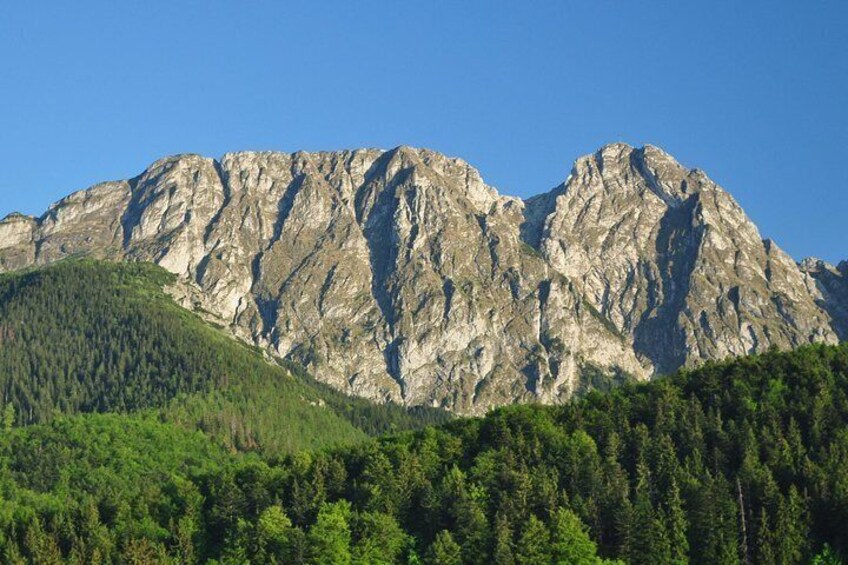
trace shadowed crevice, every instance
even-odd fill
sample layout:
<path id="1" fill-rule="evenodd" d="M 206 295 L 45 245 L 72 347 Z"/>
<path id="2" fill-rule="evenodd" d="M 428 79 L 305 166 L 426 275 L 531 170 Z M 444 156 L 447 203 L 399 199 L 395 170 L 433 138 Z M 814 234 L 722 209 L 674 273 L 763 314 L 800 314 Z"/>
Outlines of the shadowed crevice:
<path id="1" fill-rule="evenodd" d="M 212 217 L 204 232 L 204 243 L 208 244 L 210 237 L 219 223 L 224 212 L 229 207 L 232 197 L 232 191 L 228 181 L 229 174 L 223 170 L 221 163 L 217 160 L 213 160 L 213 169 L 215 173 L 222 190 L 223 197 L 221 206 Z"/>
<path id="2" fill-rule="evenodd" d="M 563 184 L 547 193 L 535 196 L 529 199 L 524 201 L 523 221 L 519 227 L 519 235 L 521 240 L 535 249 L 539 250 L 545 227 L 547 220 L 556 210 L 556 201 L 559 196 L 565 194 L 567 185 Z"/>
<path id="3" fill-rule="evenodd" d="M 703 227 L 692 227 L 692 218 L 696 215 L 699 204 L 697 196 L 692 196 L 676 208 L 670 208 L 661 221 L 656 244 L 660 280 L 650 280 L 648 291 L 648 306 L 634 330 L 634 348 L 636 352 L 650 359 L 659 374 L 666 374 L 684 365 L 686 358 L 686 336 L 679 323 L 679 318 L 685 308 L 693 271 L 698 257 L 698 252 L 703 236 Z"/>
<path id="4" fill-rule="evenodd" d="M 409 179 L 412 171 L 408 168 L 403 168 L 391 178 L 387 178 L 388 166 L 398 153 L 397 149 L 379 156 L 366 175 L 365 181 L 358 191 L 355 197 L 356 218 L 361 227 L 367 245 L 371 270 L 371 293 L 386 323 L 392 340 L 383 350 L 387 374 L 401 386 L 401 395 L 405 396 L 406 387 L 401 373 L 399 359 L 399 349 L 404 340 L 403 336 L 396 336 L 395 291 L 392 287 L 391 279 L 399 251 L 397 238 L 394 232 L 394 218 L 398 205 L 397 189 Z"/>

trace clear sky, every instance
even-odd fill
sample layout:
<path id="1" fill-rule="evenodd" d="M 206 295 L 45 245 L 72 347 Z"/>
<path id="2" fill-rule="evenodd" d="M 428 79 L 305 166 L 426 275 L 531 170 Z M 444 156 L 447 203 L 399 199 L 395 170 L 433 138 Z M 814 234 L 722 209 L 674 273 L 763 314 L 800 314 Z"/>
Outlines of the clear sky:
<path id="1" fill-rule="evenodd" d="M 135 176 L 156 158 L 169 154 L 193 152 L 216 156 L 232 150 L 267 149 L 287 151 L 421 145 L 466 159 L 502 192 L 526 197 L 549 189 L 565 179 L 574 159 L 612 141 L 660 145 L 688 166 L 702 168 L 736 197 L 763 232 L 798 259 L 811 254 L 835 261 L 848 256 L 848 1 L 555 1 L 543 2 L 449 1 L 148 2 L 28 2 L 6 0 L 0 13 L 0 216 L 15 210 L 39 215 L 51 201 L 98 181 Z"/>

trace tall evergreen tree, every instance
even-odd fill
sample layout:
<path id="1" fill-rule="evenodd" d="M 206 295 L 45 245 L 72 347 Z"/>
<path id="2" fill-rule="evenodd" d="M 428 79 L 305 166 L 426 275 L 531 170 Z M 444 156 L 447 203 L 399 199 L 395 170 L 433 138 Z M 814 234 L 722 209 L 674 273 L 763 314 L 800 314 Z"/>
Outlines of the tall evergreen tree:
<path id="1" fill-rule="evenodd" d="M 687 537 L 688 522 L 683 508 L 680 491 L 676 479 L 672 478 L 671 483 L 664 496 L 663 512 L 666 536 L 669 545 L 670 555 L 669 563 L 676 565 L 686 565 L 689 561 L 688 555 L 689 551 L 689 545 Z"/>
<path id="2" fill-rule="evenodd" d="M 498 513 L 495 519 L 495 529 L 493 559 L 494 565 L 514 565 L 515 561 L 512 535 L 513 537 L 512 529 L 506 516 L 502 513 Z"/>
<path id="3" fill-rule="evenodd" d="M 563 508 L 558 508 L 554 514 L 551 527 L 551 563 L 558 565 L 596 565 L 599 561 L 596 544 L 591 540 L 585 527 L 577 516 L 570 510 Z"/>
<path id="4" fill-rule="evenodd" d="M 442 530 L 436 536 L 428 551 L 427 561 L 428 565 L 462 565 L 461 547 L 454 540 L 450 532 L 446 530 Z"/>
<path id="5" fill-rule="evenodd" d="M 550 543 L 550 535 L 544 523 L 534 515 L 531 515 L 523 530 L 518 542 L 515 556 L 517 565 L 550 565 L 552 557 Z"/>

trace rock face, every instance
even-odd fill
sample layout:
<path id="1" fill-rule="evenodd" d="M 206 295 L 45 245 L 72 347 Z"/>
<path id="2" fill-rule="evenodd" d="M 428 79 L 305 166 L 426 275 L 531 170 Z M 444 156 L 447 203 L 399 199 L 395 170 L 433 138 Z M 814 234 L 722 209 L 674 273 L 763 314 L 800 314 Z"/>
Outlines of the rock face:
<path id="1" fill-rule="evenodd" d="M 215 160 L 189 154 L 162 159 L 132 180 L 100 184 L 56 203 L 39 219 L 13 215 L 0 222 L 0 272 L 47 263 L 75 254 L 155 262 L 181 277 L 180 300 L 224 320 L 237 336 L 306 365 L 320 379 L 340 389 L 377 400 L 439 405 L 469 414 L 514 401 L 558 402 L 585 390 L 632 378 L 641 379 L 703 360 L 813 342 L 834 342 L 848 330 L 847 269 L 805 262 L 802 269 L 771 242 L 764 240 L 734 200 L 700 171 L 686 169 L 658 148 L 613 144 L 577 161 L 565 184 L 527 201 L 499 195 L 465 162 L 426 150 L 407 148 L 327 153 L 234 153 Z"/>
<path id="2" fill-rule="evenodd" d="M 684 168 L 662 150 L 649 146 L 639 150 L 619 143 L 605 147 L 596 154 L 578 160 L 568 180 L 558 191 L 541 226 L 539 245 L 550 265 L 574 282 L 580 293 L 631 342 L 638 355 L 649 358 L 660 373 L 703 359 L 718 359 L 755 352 L 774 344 L 785 348 L 816 341 L 831 342 L 837 338 L 830 318 L 816 303 L 818 296 L 810 292 L 796 263 L 772 242 L 762 240 L 757 229 L 732 197 L 699 171 Z"/>
<path id="3" fill-rule="evenodd" d="M 830 315 L 834 322 L 834 328 L 841 340 L 848 340 L 848 261 L 843 261 L 835 267 L 824 261 L 813 258 L 808 258 L 801 262 L 800 267 L 815 283 L 810 292 L 816 297 L 816 303 Z"/>

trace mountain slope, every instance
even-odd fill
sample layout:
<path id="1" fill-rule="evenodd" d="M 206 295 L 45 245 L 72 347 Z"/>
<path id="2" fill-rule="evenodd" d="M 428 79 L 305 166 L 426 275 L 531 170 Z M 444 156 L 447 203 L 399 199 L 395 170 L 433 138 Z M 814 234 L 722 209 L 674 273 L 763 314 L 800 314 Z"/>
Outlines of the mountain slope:
<path id="1" fill-rule="evenodd" d="M 836 343 L 840 330 L 839 312 L 847 311 L 842 293 L 828 292 L 770 241 L 765 241 L 732 198 L 700 171 L 687 170 L 658 148 L 613 144 L 577 161 L 567 182 L 548 193 L 525 201 L 496 194 L 467 163 L 423 149 L 363 150 L 332 153 L 233 153 L 216 160 L 186 154 L 159 160 L 135 179 L 101 184 L 58 201 L 40 219 L 14 215 L 0 222 L 0 269 L 12 270 L 80 253 L 107 258 L 153 261 L 179 276 L 186 286 L 180 300 L 212 313 L 238 337 L 276 355 L 301 363 L 325 383 L 351 394 L 412 405 L 442 405 L 461 412 L 483 412 L 490 407 L 517 401 L 559 402 L 594 386 L 639 379 L 705 360 L 812 342 Z"/>
<path id="2" fill-rule="evenodd" d="M 176 305 L 162 290 L 177 278 L 158 267 L 144 264 L 67 260 L 47 268 L 0 276 L 0 385 L 4 405 L 12 407 L 18 424 L 48 422 L 58 415 L 85 412 L 129 412 L 156 410 L 164 420 L 177 422 L 189 429 L 201 429 L 231 448 L 247 450 L 258 449 L 270 454 L 358 441 L 371 434 L 412 427 L 445 419 L 441 413 L 419 410 L 411 412 L 396 406 L 374 406 L 363 400 L 348 398 L 269 362 L 258 352 L 203 323 L 197 316 Z"/>
<path id="3" fill-rule="evenodd" d="M 836 330 L 842 340 L 848 340 L 848 261 L 843 261 L 836 267 L 823 261 L 812 258 L 807 258 L 801 264 L 802 270 L 811 277 L 815 285 L 814 293 L 820 296 L 817 302 L 822 308 L 828 312 L 834 321 Z"/>
<path id="4" fill-rule="evenodd" d="M 807 346 L 793 352 L 771 352 L 684 372 L 648 384 L 630 385 L 557 407 L 520 406 L 341 449 L 287 457 L 269 465 L 252 456 L 229 455 L 201 435 L 137 415 L 84 415 L 6 431 L 0 437 L 0 551 L 5 562 L 54 562 L 60 555 L 72 562 L 217 562 L 460 564 L 511 563 L 601 563 L 599 555 L 635 563 L 809 563 L 815 554 L 827 555 L 836 564 L 848 549 L 848 497 L 845 486 L 848 476 L 848 343 L 840 346 Z"/>
<path id="5" fill-rule="evenodd" d="M 772 242 L 762 240 L 758 231 L 733 198 L 700 171 L 687 170 L 662 151 L 650 146 L 636 150 L 624 144 L 614 144 L 578 161 L 547 216 L 539 245 L 551 265 L 574 282 L 589 302 L 629 338 L 636 352 L 649 359 L 660 374 L 701 359 L 719 359 L 761 351 L 770 346 L 793 347 L 812 342 L 835 342 L 836 332 L 829 315 L 816 305 L 817 294 L 810 292 L 797 265 Z"/>

